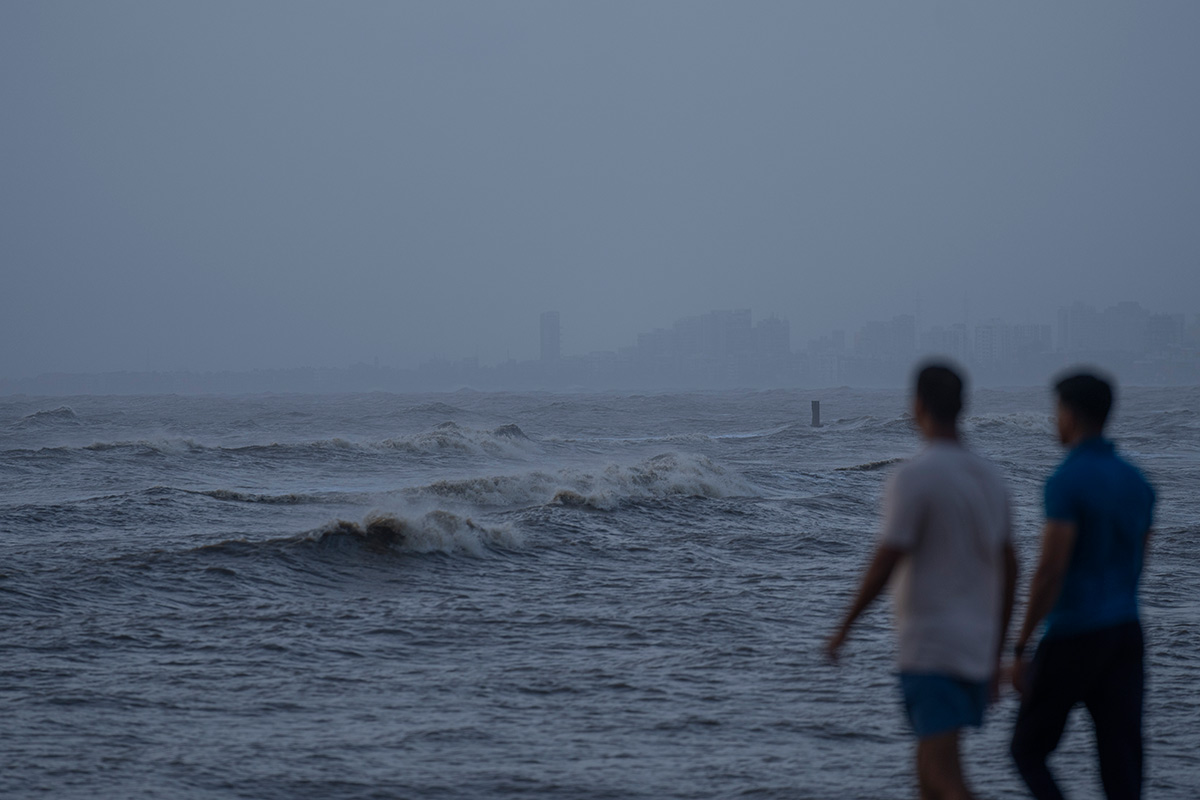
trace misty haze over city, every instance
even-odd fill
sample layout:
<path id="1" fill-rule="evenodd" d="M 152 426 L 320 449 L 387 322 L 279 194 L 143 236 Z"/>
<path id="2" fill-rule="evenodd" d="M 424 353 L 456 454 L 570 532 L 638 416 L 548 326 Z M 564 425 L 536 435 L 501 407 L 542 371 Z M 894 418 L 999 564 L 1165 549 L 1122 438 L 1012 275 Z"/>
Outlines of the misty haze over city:
<path id="1" fill-rule="evenodd" d="M 904 355 L 976 346 L 979 328 L 997 320 L 1021 330 L 1013 352 L 1071 353 L 1060 311 L 1082 303 L 1099 315 L 1123 302 L 1141 304 L 1147 353 L 1179 360 L 1195 350 L 1200 291 L 1200 105 L 1193 101 L 1200 8 L 1193 4 L 872 4 L 515 3 L 263 4 L 6 4 L 0 9 L 1 203 L 0 380 L 15 388 L 43 373 L 232 371 L 376 365 L 397 371 L 466 361 L 484 368 L 540 361 L 539 315 L 558 312 L 563 360 L 657 346 L 638 338 L 719 309 L 787 323 L 788 349 L 809 359 L 801 383 L 858 379 L 815 364 L 825 353 L 890 357 L 868 341 L 900 318 Z"/>

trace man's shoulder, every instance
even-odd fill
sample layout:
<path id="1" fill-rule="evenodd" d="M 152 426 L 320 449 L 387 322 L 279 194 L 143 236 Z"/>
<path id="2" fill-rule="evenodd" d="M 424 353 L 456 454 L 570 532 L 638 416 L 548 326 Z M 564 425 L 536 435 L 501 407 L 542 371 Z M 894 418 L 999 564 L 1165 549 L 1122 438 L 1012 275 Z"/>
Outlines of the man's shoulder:
<path id="1" fill-rule="evenodd" d="M 1086 454 L 1081 454 L 1073 451 L 1067 453 L 1050 475 L 1047 481 L 1060 484 L 1083 478 L 1094 473 L 1098 466 L 1095 460 L 1091 458 Z"/>
<path id="2" fill-rule="evenodd" d="M 1120 467 L 1132 479 L 1144 482 L 1148 482 L 1139 466 L 1123 453 L 1114 449 L 1110 456 Z"/>
<path id="3" fill-rule="evenodd" d="M 1155 493 L 1152 486 L 1140 468 L 1134 463 L 1119 453 L 1114 453 L 1113 457 L 1117 463 L 1121 476 L 1121 480 L 1129 487 L 1137 487 L 1153 502 L 1155 498 Z"/>
<path id="4" fill-rule="evenodd" d="M 909 483 L 921 480 L 924 476 L 941 471 L 944 467 L 933 448 L 925 448 L 899 463 L 892 472 L 892 480 L 897 483 Z"/>
<path id="5" fill-rule="evenodd" d="M 967 467 L 1000 477 L 1000 471 L 991 461 L 960 444 L 937 444 L 925 448 L 910 460 L 901 464 L 899 468 L 915 471 L 937 472 L 958 470 Z"/>
<path id="6" fill-rule="evenodd" d="M 1006 485 L 1002 474 L 998 467 L 986 458 L 960 445 L 939 444 L 925 448 L 912 458 L 898 466 L 894 474 L 894 480 L 901 484 L 912 485 L 928 482 L 941 483 L 949 476 L 956 476 L 966 471 L 999 487 Z"/>
<path id="7" fill-rule="evenodd" d="M 1079 459 L 1073 459 L 1068 457 L 1061 462 L 1047 478 L 1045 484 L 1046 497 L 1061 496 L 1071 491 L 1073 487 L 1081 485 L 1085 486 L 1089 484 L 1088 476 L 1093 471 L 1089 465 L 1081 463 Z"/>
<path id="8" fill-rule="evenodd" d="M 1140 469 L 1133 463 L 1114 450 L 1102 451 L 1068 455 L 1047 479 L 1045 489 L 1047 498 L 1086 497 L 1096 497 L 1100 486 L 1120 486 L 1124 492 L 1130 489 L 1144 494 L 1149 502 L 1153 503 L 1155 496 L 1153 488 Z"/>
<path id="9" fill-rule="evenodd" d="M 1049 480 L 1062 482 L 1080 480 L 1087 480 L 1099 473 L 1110 473 L 1115 471 L 1125 479 L 1146 483 L 1146 479 L 1136 465 L 1111 447 L 1107 449 L 1083 450 L 1073 451 L 1064 458 L 1050 476 Z"/>
<path id="10" fill-rule="evenodd" d="M 985 475 L 990 479 L 999 484 L 1005 484 L 1004 476 L 1000 468 L 991 460 L 973 451 L 964 448 L 964 460 L 971 465 L 973 469 Z"/>

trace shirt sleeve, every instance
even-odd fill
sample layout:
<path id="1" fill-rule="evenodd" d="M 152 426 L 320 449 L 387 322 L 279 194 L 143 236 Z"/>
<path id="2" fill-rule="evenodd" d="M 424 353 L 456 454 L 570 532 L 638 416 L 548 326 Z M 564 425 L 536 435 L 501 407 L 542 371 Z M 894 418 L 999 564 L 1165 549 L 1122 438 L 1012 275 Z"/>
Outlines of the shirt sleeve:
<path id="1" fill-rule="evenodd" d="M 884 496 L 882 528 L 880 538 L 880 545 L 904 552 L 910 551 L 917 545 L 919 536 L 922 500 L 903 468 L 894 472 L 887 483 Z"/>
<path id="2" fill-rule="evenodd" d="M 1070 522 L 1077 522 L 1077 514 L 1069 482 L 1062 473 L 1058 471 L 1047 480 L 1044 491 L 1044 507 L 1046 519 Z"/>

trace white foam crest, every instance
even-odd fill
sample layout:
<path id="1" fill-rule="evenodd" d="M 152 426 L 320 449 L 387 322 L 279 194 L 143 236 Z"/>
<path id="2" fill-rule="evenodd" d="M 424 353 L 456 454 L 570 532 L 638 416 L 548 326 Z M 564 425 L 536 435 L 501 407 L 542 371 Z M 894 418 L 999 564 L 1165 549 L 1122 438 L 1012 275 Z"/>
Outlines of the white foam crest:
<path id="1" fill-rule="evenodd" d="M 697 496 L 714 498 L 748 495 L 754 493 L 748 482 L 740 476 L 727 470 L 704 456 L 671 452 L 657 455 L 632 465 L 611 465 L 606 467 L 593 493 L 589 496 L 590 504 L 603 508 L 613 508 L 623 500 L 660 498 L 671 496 Z"/>
<path id="2" fill-rule="evenodd" d="M 465 553 L 478 556 L 484 555 L 489 548 L 499 547 L 513 549 L 521 547 L 525 541 L 518 530 L 508 525 L 481 525 L 470 518 L 441 509 L 434 509 L 418 516 L 410 517 L 381 512 L 373 512 L 364 519 L 362 524 L 341 520 L 331 523 L 308 538 L 324 548 L 364 547 L 374 551 L 408 551 L 422 553 Z"/>
<path id="3" fill-rule="evenodd" d="M 883 431 L 908 430 L 912 429 L 913 423 L 910 415 L 905 414 L 893 417 L 882 417 L 870 415 L 861 415 L 828 421 L 823 424 L 824 429 L 835 431 L 848 431 L 869 430 L 873 429 Z M 810 429 L 809 425 L 793 425 L 789 428 L 794 431 Z"/>
<path id="4" fill-rule="evenodd" d="M 650 434 L 635 436 L 546 436 L 541 441 L 558 444 L 626 444 L 641 445 L 658 443 L 672 445 L 701 445 L 720 440 L 744 440 L 769 437 L 789 430 L 794 426 L 790 423 L 766 429 L 720 433 L 687 432 L 656 435 Z"/>
<path id="5" fill-rule="evenodd" d="M 740 433 L 729 433 L 716 435 L 712 438 L 719 439 L 753 439 L 774 436 L 778 434 L 792 429 L 796 425 L 793 423 L 789 423 L 766 429 Z"/>
<path id="6" fill-rule="evenodd" d="M 519 455 L 526 452 L 529 440 L 517 425 L 506 425 L 491 431 L 466 428 L 452 422 L 440 424 L 432 430 L 409 436 L 388 439 L 378 444 L 382 448 L 400 450 L 417 454 L 433 454 L 449 452 L 460 452 L 466 454 L 483 454 L 492 456 Z"/>
<path id="7" fill-rule="evenodd" d="M 61 406 L 54 409 L 40 410 L 25 416 L 15 424 L 19 427 L 30 427 L 60 425 L 76 426 L 80 424 L 76 414 L 69 406 Z"/>
<path id="8" fill-rule="evenodd" d="M 565 467 L 554 473 L 541 471 L 453 480 L 445 480 L 407 490 L 403 493 L 413 498 L 430 497 L 477 507 L 542 505 L 553 502 L 611 510 L 624 501 L 684 496 L 723 497 L 755 494 L 753 487 L 741 476 L 722 467 L 704 456 L 670 452 L 660 454 L 632 464 L 609 464 L 594 472 Z"/>
<path id="9" fill-rule="evenodd" d="M 561 474 L 556 476 L 545 472 L 534 472 L 453 480 L 442 480 L 406 492 L 417 495 L 429 495 L 475 506 L 503 506 L 541 504 L 549 501 L 561 488 L 573 488 L 577 482 Z"/>
<path id="10" fill-rule="evenodd" d="M 528 453 L 530 441 L 516 425 L 506 425 L 491 431 L 463 428 L 453 423 L 445 423 L 432 430 L 406 437 L 374 441 L 357 441 L 339 437 L 291 442 L 278 441 L 215 445 L 203 443 L 190 438 L 164 437 L 116 441 L 96 441 L 78 448 L 86 451 L 99 452 L 136 449 L 153 450 L 165 453 L 195 452 L 205 450 L 263 454 L 302 455 L 308 452 L 340 453 L 393 451 L 398 450 L 418 455 L 459 452 L 467 455 L 514 456 Z"/>
<path id="11" fill-rule="evenodd" d="M 469 519 L 444 510 L 434 510 L 412 521 L 403 547 L 418 552 L 468 553 L 474 555 L 482 555 L 489 547 L 502 547 L 508 549 L 518 549 L 524 544 L 523 537 L 517 529 L 509 525 L 481 525 Z"/>
<path id="12" fill-rule="evenodd" d="M 723 437 L 699 433 L 678 433 L 680 434 L 632 436 L 619 437 L 609 436 L 547 436 L 542 441 L 558 444 L 628 444 L 639 445 L 660 443 L 665 444 L 704 444 Z"/>

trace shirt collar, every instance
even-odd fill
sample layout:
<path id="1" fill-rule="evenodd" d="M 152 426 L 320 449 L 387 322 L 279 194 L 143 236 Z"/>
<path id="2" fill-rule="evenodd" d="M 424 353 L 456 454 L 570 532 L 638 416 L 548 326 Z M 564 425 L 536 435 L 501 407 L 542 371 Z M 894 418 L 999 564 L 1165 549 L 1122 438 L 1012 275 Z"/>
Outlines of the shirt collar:
<path id="1" fill-rule="evenodd" d="M 1100 435 L 1087 438 L 1081 441 L 1072 448 L 1071 453 L 1095 453 L 1104 454 L 1114 452 L 1114 446 L 1113 442 Z"/>

